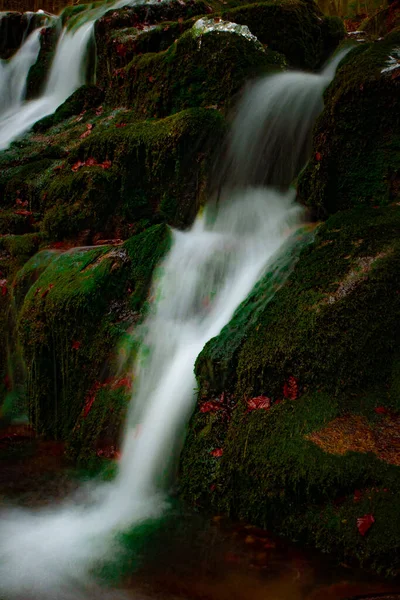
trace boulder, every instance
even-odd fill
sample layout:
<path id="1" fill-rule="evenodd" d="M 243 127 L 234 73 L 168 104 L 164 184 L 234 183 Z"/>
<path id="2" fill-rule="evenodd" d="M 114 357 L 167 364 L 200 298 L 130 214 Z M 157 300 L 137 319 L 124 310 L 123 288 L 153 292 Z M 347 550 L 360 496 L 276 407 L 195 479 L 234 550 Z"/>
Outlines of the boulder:
<path id="1" fill-rule="evenodd" d="M 183 496 L 192 503 L 226 513 L 336 554 L 343 560 L 356 559 L 365 566 L 397 574 L 400 569 L 400 530 L 394 517 L 400 506 L 400 455 L 397 441 L 400 429 L 400 357 L 397 351 L 400 335 L 400 247 L 399 242 L 400 208 L 396 205 L 384 208 L 357 208 L 334 215 L 317 229 L 314 240 L 304 239 L 306 246 L 297 253 L 295 239 L 280 259 L 283 266 L 288 259 L 293 271 L 283 277 L 278 267 L 265 275 L 219 336 L 208 342 L 197 360 L 196 371 L 199 388 L 199 401 L 191 421 L 181 461 L 181 488 Z M 358 520 L 371 513 L 375 520 L 366 536 L 361 535 Z"/>
<path id="2" fill-rule="evenodd" d="M 395 30 L 382 40 L 367 44 L 361 44 L 347 55 L 340 64 L 335 78 L 325 93 L 325 108 L 316 125 L 314 132 L 313 155 L 308 165 L 300 176 L 298 186 L 299 198 L 319 216 L 325 216 L 336 211 L 358 206 L 386 205 L 398 201 L 400 192 L 399 149 L 400 114 L 400 30 Z"/>

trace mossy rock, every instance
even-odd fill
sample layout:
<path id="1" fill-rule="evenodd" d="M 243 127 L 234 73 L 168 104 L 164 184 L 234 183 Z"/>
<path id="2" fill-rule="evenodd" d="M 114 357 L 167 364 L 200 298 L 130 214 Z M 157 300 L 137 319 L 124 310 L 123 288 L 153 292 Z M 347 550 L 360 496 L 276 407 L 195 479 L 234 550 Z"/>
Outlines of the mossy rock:
<path id="1" fill-rule="evenodd" d="M 400 246 L 399 241 L 400 209 L 397 205 L 384 208 L 356 209 L 335 215 L 317 229 L 314 241 L 303 248 L 293 270 L 267 303 L 263 298 L 279 272 L 267 273 L 219 336 L 208 343 L 195 364 L 199 387 L 199 403 L 192 418 L 181 462 L 181 487 L 183 496 L 192 503 L 227 513 L 337 554 L 341 560 L 353 557 L 365 566 L 388 573 L 398 573 L 400 569 L 400 529 L 391 519 L 400 506 L 400 462 L 395 440 L 400 428 L 400 358 L 398 351 L 400 336 Z M 376 522 L 364 538 L 358 533 L 356 518 L 368 513 L 375 514 Z M 270 410 L 251 410 L 248 400 L 261 395 L 270 399 Z M 354 503 L 353 496 L 356 489 L 362 490 L 363 502 L 359 505 Z M 214 449 L 222 449 L 222 458 L 212 456 Z M 249 302 L 257 308 L 249 312 Z M 290 385 L 294 386 L 294 394 L 290 396 Z"/>
<path id="2" fill-rule="evenodd" d="M 32 156 L 33 160 L 21 165 L 8 164 L 4 161 L 4 167 L 1 172 L 0 177 L 0 206 L 10 208 L 14 205 L 16 210 L 24 207 L 30 211 L 40 209 L 41 200 L 44 190 L 52 174 L 52 170 L 55 164 L 54 159 L 46 158 L 41 158 L 37 160 Z M 2 162 L 0 157 L 0 164 Z"/>
<path id="3" fill-rule="evenodd" d="M 325 108 L 316 125 L 314 132 L 314 156 L 299 178 L 298 190 L 301 201 L 315 210 L 317 214 L 324 215 L 355 206 L 386 205 L 399 199 L 400 187 L 400 71 L 396 58 L 400 42 L 400 31 L 396 30 L 381 41 L 361 45 L 350 52 L 341 63 L 334 80 L 325 93 Z"/>
<path id="4" fill-rule="evenodd" d="M 5 277 L 10 280 L 12 280 L 17 271 L 21 268 L 30 257 L 38 251 L 41 241 L 41 235 L 37 233 L 30 233 L 32 234 L 18 235 L 5 235 L 0 238 L 0 271 L 2 274 L 0 278 Z"/>
<path id="5" fill-rule="evenodd" d="M 222 13 L 224 19 L 248 26 L 250 30 L 260 41 L 271 49 L 283 54 L 290 65 L 303 69 L 316 69 L 323 64 L 345 34 L 343 22 L 339 18 L 327 17 L 323 18 L 316 4 L 310 1 L 282 0 L 278 2 L 265 2 L 245 5 Z"/>
<path id="6" fill-rule="evenodd" d="M 108 246 L 74 249 L 61 254 L 45 252 L 33 257 L 17 276 L 13 288 L 18 315 L 18 330 L 27 370 L 27 393 L 30 419 L 38 433 L 64 440 L 68 439 L 81 415 L 92 389 L 113 377 L 116 370 L 116 358 L 113 353 L 118 341 L 128 336 L 127 329 L 139 320 L 143 310 L 153 271 L 169 246 L 170 236 L 167 226 L 156 226 L 129 240 L 125 245 L 112 248 Z M 75 439 L 75 452 L 79 453 L 78 443 Z M 82 439 L 79 444 L 90 443 Z M 100 429 L 105 425 L 99 422 Z"/>
<path id="7" fill-rule="evenodd" d="M 125 122 L 119 128 L 114 125 L 93 132 L 70 156 L 69 163 L 49 187 L 42 228 L 52 240 L 70 237 L 85 229 L 106 237 L 121 224 L 120 233 L 125 238 L 130 225 L 136 228 L 144 219 L 149 223 L 165 222 L 180 227 L 185 227 L 192 222 L 203 199 L 213 148 L 220 141 L 225 127 L 223 119 L 217 110 L 192 109 L 162 120 L 130 124 Z M 86 163 L 91 158 L 102 164 L 109 160 L 109 170 L 99 166 L 82 167 L 77 173 L 71 171 L 72 165 L 78 161 Z"/>
<path id="8" fill-rule="evenodd" d="M 113 72 L 117 69 L 124 67 L 133 59 L 134 55 L 146 52 L 156 52 L 167 49 L 175 39 L 184 32 L 191 23 L 192 18 L 212 12 L 212 8 L 202 0 L 190 0 L 184 3 L 174 0 L 169 2 L 132 6 L 110 11 L 95 22 L 95 36 L 97 47 L 97 81 L 100 86 L 106 87 L 109 83 Z M 184 25 L 183 20 L 189 24 Z"/>
<path id="9" fill-rule="evenodd" d="M 26 99 L 30 100 L 40 97 L 45 87 L 52 63 L 55 53 L 57 44 L 61 31 L 58 22 L 43 28 L 40 33 L 40 50 L 35 64 L 30 68 L 27 79 L 26 88 Z"/>
<path id="10" fill-rule="evenodd" d="M 187 31 L 166 51 L 136 56 L 127 67 L 118 70 L 112 74 L 111 84 L 106 93 L 107 102 L 114 106 L 122 102 L 134 110 L 138 119 L 167 116 L 187 108 L 213 106 L 227 108 L 235 95 L 249 78 L 269 72 L 282 70 L 285 66 L 284 56 L 263 47 L 258 41 L 234 32 L 210 30 L 203 33 L 201 29 L 194 27 Z"/>

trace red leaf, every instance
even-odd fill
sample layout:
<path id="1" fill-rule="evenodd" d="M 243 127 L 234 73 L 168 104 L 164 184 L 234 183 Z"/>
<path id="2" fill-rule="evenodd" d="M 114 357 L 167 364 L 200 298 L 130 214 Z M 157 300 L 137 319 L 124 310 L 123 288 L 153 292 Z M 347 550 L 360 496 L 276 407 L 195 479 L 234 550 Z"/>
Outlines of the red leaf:
<path id="1" fill-rule="evenodd" d="M 216 448 L 210 452 L 211 456 L 218 458 L 222 456 L 224 452 L 223 449 L 224 448 Z"/>
<path id="2" fill-rule="evenodd" d="M 101 106 L 97 108 L 95 112 L 97 116 L 98 116 L 102 115 L 103 111 L 103 107 Z"/>
<path id="3" fill-rule="evenodd" d="M 247 401 L 247 410 L 248 412 L 261 409 L 262 410 L 268 410 L 271 406 L 271 399 L 265 396 L 261 395 L 261 396 L 253 398 Z"/>
<path id="4" fill-rule="evenodd" d="M 201 413 L 214 412 L 224 409 L 221 403 L 214 401 L 207 401 L 202 403 L 200 407 L 200 411 Z"/>
<path id="5" fill-rule="evenodd" d="M 73 165 L 71 169 L 73 172 L 77 172 L 82 166 L 85 166 L 85 163 L 81 161 L 78 161 Z"/>
<path id="6" fill-rule="evenodd" d="M 99 165 L 102 169 L 106 170 L 110 168 L 112 165 L 111 161 L 109 160 L 105 160 L 104 162 Z"/>
<path id="7" fill-rule="evenodd" d="M 362 492 L 359 490 L 355 490 L 354 493 L 354 502 L 357 502 L 361 500 L 362 496 Z"/>
<path id="8" fill-rule="evenodd" d="M 357 526 L 359 533 L 363 536 L 365 535 L 375 521 L 375 520 L 372 514 L 367 514 L 362 517 L 358 518 L 357 519 Z"/>
<path id="9" fill-rule="evenodd" d="M 17 198 L 15 202 L 15 204 L 23 207 L 27 207 L 28 206 L 28 202 L 27 200 L 25 201 L 20 200 L 22 199 Z"/>
<path id="10" fill-rule="evenodd" d="M 98 165 L 98 163 L 96 159 L 92 157 L 91 157 L 87 159 L 84 164 L 89 167 Z"/>
<path id="11" fill-rule="evenodd" d="M 81 342 L 79 341 L 73 341 L 72 344 L 72 349 L 79 349 L 81 345 Z"/>
<path id="12" fill-rule="evenodd" d="M 320 153 L 318 152 L 316 152 L 315 156 L 315 160 L 317 161 L 321 161 L 322 157 Z"/>
<path id="13" fill-rule="evenodd" d="M 127 377 L 116 380 L 115 382 L 114 382 L 112 387 L 115 389 L 117 389 L 123 387 L 127 389 L 127 390 L 131 390 L 132 385 L 132 381 L 131 378 Z"/>
<path id="14" fill-rule="evenodd" d="M 6 279 L 2 279 L 0 282 L 1 295 L 4 296 L 7 294 L 7 281 Z"/>
<path id="15" fill-rule="evenodd" d="M 285 398 L 293 400 L 297 399 L 298 395 L 298 383 L 296 379 L 292 376 L 290 376 L 287 382 L 284 383 L 283 394 Z"/>
<path id="16" fill-rule="evenodd" d="M 389 410 L 385 407 L 381 406 L 374 408 L 374 412 L 378 414 L 388 414 L 389 412 Z"/>
<path id="17" fill-rule="evenodd" d="M 32 212 L 27 210 L 16 210 L 15 209 L 14 214 L 25 216 L 31 216 L 32 214 Z"/>
<path id="18" fill-rule="evenodd" d="M 117 123 L 116 126 L 118 128 L 126 127 L 126 123 L 122 122 L 123 123 Z"/>
<path id="19" fill-rule="evenodd" d="M 148 79 L 149 82 L 152 83 L 153 83 L 155 79 L 154 78 L 153 76 L 149 76 Z"/>
<path id="20" fill-rule="evenodd" d="M 83 418 L 86 418 L 88 415 L 91 409 L 95 399 L 95 393 L 94 393 L 89 396 L 86 399 L 83 412 Z"/>

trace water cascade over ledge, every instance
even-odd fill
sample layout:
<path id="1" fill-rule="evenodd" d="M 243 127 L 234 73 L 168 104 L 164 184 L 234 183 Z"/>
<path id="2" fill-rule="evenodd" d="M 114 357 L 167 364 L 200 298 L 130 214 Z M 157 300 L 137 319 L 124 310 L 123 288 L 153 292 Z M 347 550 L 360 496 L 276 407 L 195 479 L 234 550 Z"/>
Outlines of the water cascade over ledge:
<path id="1" fill-rule="evenodd" d="M 280 192 L 272 187 L 260 187 L 252 171 L 257 147 L 266 146 L 261 157 L 268 172 L 280 172 L 286 163 L 296 164 L 305 142 L 302 125 L 305 118 L 309 130 L 318 110 L 307 112 L 301 90 L 307 90 L 307 98 L 320 108 L 322 92 L 335 71 L 333 67 L 321 75 L 287 73 L 261 81 L 256 94 L 248 96 L 238 111 L 231 138 L 231 153 L 243 174 L 239 185 L 229 192 L 229 201 L 207 208 L 187 232 L 174 231 L 172 247 L 153 285 L 152 295 L 156 298 L 153 308 L 140 330 L 143 351 L 139 355 L 134 368 L 134 391 L 124 437 L 118 473 L 113 482 L 98 484 L 87 491 L 84 502 L 69 500 L 61 506 L 35 511 L 8 510 L 0 514 L 0 596 L 7 598 L 67 599 L 102 596 L 88 574 L 96 562 L 118 554 L 115 534 L 139 523 L 160 516 L 167 506 L 166 482 L 173 457 L 179 452 L 185 425 L 195 403 L 194 361 L 207 341 L 218 334 L 267 268 L 275 260 L 284 244 L 290 243 L 290 232 L 301 223 L 302 211 L 294 202 L 294 191 Z M 56 106 L 81 80 L 76 66 L 81 60 L 94 24 L 88 23 L 73 32 L 63 32 L 44 96 L 38 100 L 24 105 L 20 111 L 20 134 L 38 118 L 53 111 Z M 0 128 L 0 147 L 6 146 L 14 116 L 2 117 Z M 257 128 L 254 118 L 262 108 L 263 122 L 271 124 L 268 144 L 263 141 L 264 130 Z M 268 101 L 272 97 L 278 98 L 285 92 L 292 99 L 290 126 L 286 125 L 288 106 L 286 102 Z M 75 71 L 67 78 L 62 68 L 68 54 Z M 250 138 L 254 147 L 246 153 Z M 278 147 L 288 151 L 275 153 Z M 275 177 L 271 175 L 270 181 L 275 184 Z"/>

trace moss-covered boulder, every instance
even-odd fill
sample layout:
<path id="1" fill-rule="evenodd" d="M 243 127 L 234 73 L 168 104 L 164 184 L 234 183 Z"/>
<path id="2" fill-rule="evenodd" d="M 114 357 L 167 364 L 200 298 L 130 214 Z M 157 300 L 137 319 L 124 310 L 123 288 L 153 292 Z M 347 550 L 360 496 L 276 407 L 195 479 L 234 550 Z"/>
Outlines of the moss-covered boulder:
<path id="1" fill-rule="evenodd" d="M 337 17 L 323 17 L 315 2 L 299 0 L 293 1 L 282 0 L 278 2 L 265 2 L 250 4 L 232 9 L 222 13 L 223 18 L 240 24 L 247 25 L 252 33 L 264 44 L 270 48 L 283 54 L 290 65 L 303 69 L 314 69 L 319 68 L 338 44 L 345 34 L 343 22 Z"/>
<path id="2" fill-rule="evenodd" d="M 44 90 L 54 56 L 57 44 L 61 31 L 60 24 L 56 22 L 43 28 L 40 33 L 40 50 L 36 61 L 29 71 L 26 86 L 26 97 L 28 100 L 38 98 Z"/>
<path id="3" fill-rule="evenodd" d="M 226 107 L 248 78 L 253 77 L 257 74 L 280 70 L 285 66 L 284 56 L 263 47 L 246 27 L 236 27 L 227 23 L 216 23 L 212 20 L 200 19 L 174 43 L 165 52 L 151 53 L 135 57 L 127 67 L 118 70 L 112 74 L 111 84 L 106 93 L 106 101 L 114 105 L 122 101 L 125 105 L 131 107 L 138 119 L 166 116 L 187 108 L 213 106 Z"/>
<path id="4" fill-rule="evenodd" d="M 129 336 L 127 330 L 138 321 L 144 308 L 153 270 L 169 247 L 169 228 L 160 224 L 116 247 L 104 246 L 72 249 L 64 253 L 44 251 L 44 260 L 40 260 L 42 253 L 33 257 L 17 275 L 12 288 L 16 306 L 19 337 L 25 360 L 27 375 L 27 394 L 30 419 L 38 433 L 65 440 L 74 432 L 74 455 L 79 454 L 81 445 L 94 449 L 109 411 L 118 409 L 111 405 L 113 394 L 100 419 L 99 413 L 93 421 L 88 416 L 98 390 L 113 381 L 112 390 L 118 389 L 115 349 L 118 341 Z M 75 426 L 81 418 L 86 419 L 96 431 L 77 439 Z"/>
<path id="5" fill-rule="evenodd" d="M 314 208 L 319 215 L 325 215 L 354 206 L 385 205 L 400 199 L 400 78 L 399 55 L 400 31 L 396 30 L 380 41 L 361 45 L 350 52 L 341 63 L 334 80 L 325 93 L 325 108 L 315 127 L 313 157 L 300 177 L 298 189 L 301 200 L 307 205 Z"/>
<path id="6" fill-rule="evenodd" d="M 45 214 L 41 229 L 48 234 L 50 239 L 70 238 L 84 230 L 105 238 L 116 233 L 126 239 L 130 227 L 136 228 L 163 221 L 182 228 L 191 223 L 203 199 L 209 165 L 214 145 L 220 140 L 224 130 L 224 122 L 217 110 L 192 109 L 162 120 L 131 124 L 121 123 L 94 132 L 71 154 L 65 167 L 49 186 L 44 208 Z"/>
<path id="7" fill-rule="evenodd" d="M 317 230 L 314 241 L 306 246 L 283 285 L 279 269 L 265 275 L 247 301 L 242 304 L 219 336 L 208 343 L 195 364 L 200 389 L 198 405 L 191 421 L 181 463 L 181 486 L 184 497 L 197 505 L 211 507 L 337 554 L 347 560 L 356 559 L 365 566 L 391 573 L 400 571 L 400 528 L 394 516 L 400 507 L 400 454 L 398 445 L 400 400 L 399 374 L 400 306 L 400 207 L 396 205 L 385 208 L 355 209 L 334 215 Z M 357 519 L 372 513 L 375 520 L 369 532 L 363 537 L 357 527 Z M 269 288 L 277 282 L 279 289 L 272 295 Z"/>
<path id="8" fill-rule="evenodd" d="M 97 81 L 100 86 L 107 86 L 114 71 L 127 65 L 137 53 L 165 51 L 189 26 L 183 23 L 184 21 L 192 25 L 190 19 L 213 11 L 212 7 L 207 5 L 203 0 L 190 0 L 184 3 L 177 0 L 167 2 L 133 6 L 109 11 L 95 23 L 95 36 L 97 47 Z"/>

